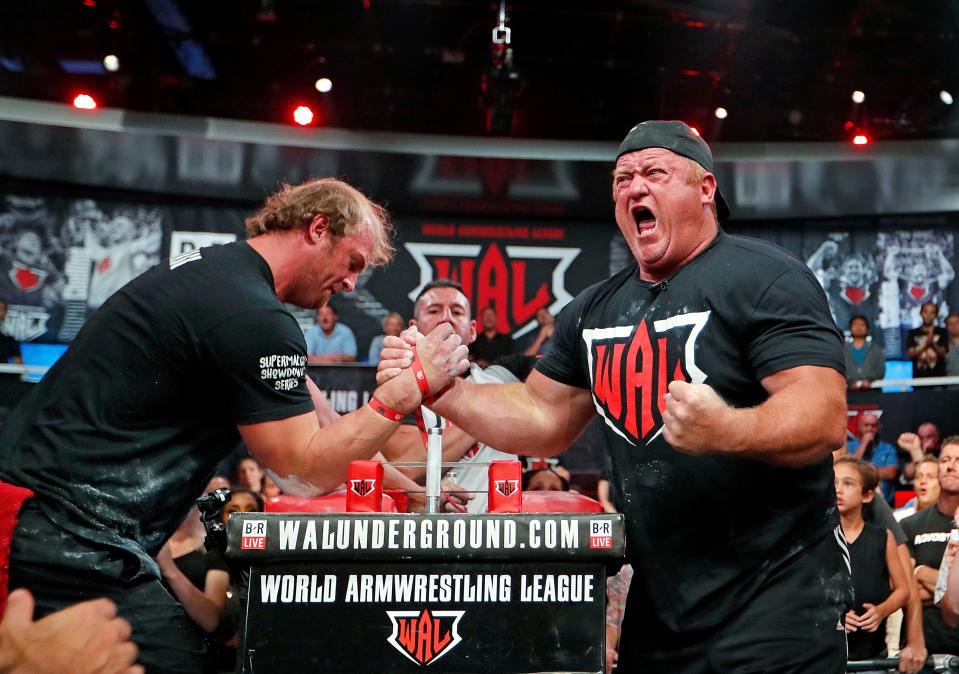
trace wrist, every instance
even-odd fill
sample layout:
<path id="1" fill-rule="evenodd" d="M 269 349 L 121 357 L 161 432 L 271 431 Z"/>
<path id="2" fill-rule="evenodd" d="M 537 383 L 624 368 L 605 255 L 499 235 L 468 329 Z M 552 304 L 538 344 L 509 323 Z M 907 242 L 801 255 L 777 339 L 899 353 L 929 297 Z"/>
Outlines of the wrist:
<path id="1" fill-rule="evenodd" d="M 408 370 L 404 370 L 401 374 L 386 382 L 375 389 L 373 396 L 386 405 L 407 414 L 421 404 L 421 396 L 417 387 L 412 379 L 414 375 Z"/>

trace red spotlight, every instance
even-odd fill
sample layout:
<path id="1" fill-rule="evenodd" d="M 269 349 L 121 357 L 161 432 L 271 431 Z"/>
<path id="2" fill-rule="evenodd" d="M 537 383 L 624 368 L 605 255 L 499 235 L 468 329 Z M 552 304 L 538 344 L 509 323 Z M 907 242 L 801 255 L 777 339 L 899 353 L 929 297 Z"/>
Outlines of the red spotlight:
<path id="1" fill-rule="evenodd" d="M 293 112 L 293 119 L 296 124 L 303 126 L 307 126 L 313 123 L 314 119 L 314 112 L 309 106 L 301 105 L 295 108 Z"/>
<path id="2" fill-rule="evenodd" d="M 79 93 L 73 100 L 73 106 L 78 109 L 85 110 L 93 110 L 97 108 L 97 102 L 91 95 L 84 93 Z"/>
<path id="3" fill-rule="evenodd" d="M 860 146 L 864 146 L 869 144 L 870 141 L 869 137 L 865 133 L 859 132 L 853 137 L 852 144 Z"/>

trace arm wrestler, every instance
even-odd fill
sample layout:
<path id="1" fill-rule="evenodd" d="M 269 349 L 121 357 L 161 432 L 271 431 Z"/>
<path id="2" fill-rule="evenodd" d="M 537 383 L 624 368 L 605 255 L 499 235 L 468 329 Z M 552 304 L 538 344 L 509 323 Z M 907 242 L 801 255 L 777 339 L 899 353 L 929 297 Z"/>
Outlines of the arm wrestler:
<path id="1" fill-rule="evenodd" d="M 611 181 L 616 220 L 634 264 L 577 296 L 557 318 L 551 349 L 524 384 L 480 385 L 459 379 L 432 407 L 481 441 L 510 452 L 560 453 L 597 413 L 602 419 L 611 482 L 622 497 L 628 557 L 635 571 L 626 610 L 618 664 L 624 671 L 695 672 L 707 661 L 716 670 L 778 671 L 786 661 L 795 671 L 844 672 L 846 648 L 840 620 L 851 597 L 846 551 L 837 520 L 830 454 L 844 439 L 846 412 L 842 343 L 820 284 L 809 269 L 785 251 L 764 242 L 726 234 L 717 224 L 730 213 L 714 177 L 712 155 L 705 143 L 682 122 L 651 121 L 634 126 L 621 145 Z M 380 375 L 385 380 L 402 362 L 394 357 Z"/>

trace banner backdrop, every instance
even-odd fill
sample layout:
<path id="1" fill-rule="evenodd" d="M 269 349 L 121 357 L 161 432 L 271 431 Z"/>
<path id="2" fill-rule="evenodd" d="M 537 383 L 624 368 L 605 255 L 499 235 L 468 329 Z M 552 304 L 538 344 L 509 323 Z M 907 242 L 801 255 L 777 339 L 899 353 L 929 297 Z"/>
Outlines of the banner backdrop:
<path id="1" fill-rule="evenodd" d="M 119 287 L 169 255 L 242 237 L 245 210 L 228 205 L 207 206 L 69 197 L 47 194 L 9 194 L 0 198 L 0 298 L 10 306 L 2 331 L 20 341 L 69 342 L 92 312 Z M 486 305 L 496 308 L 500 331 L 512 334 L 520 350 L 536 336 L 535 312 L 542 307 L 556 314 L 579 292 L 631 261 L 613 222 L 511 218 L 424 217 L 399 214 L 397 223 L 397 258 L 385 269 L 369 270 L 360 277 L 356 292 L 333 298 L 341 320 L 356 332 L 361 361 L 373 336 L 382 333 L 381 322 L 388 312 L 396 311 L 409 320 L 413 298 L 427 282 L 444 276 L 461 282 L 476 314 Z M 939 304 L 939 323 L 959 302 L 959 287 L 955 282 L 955 240 L 959 215 L 950 213 L 731 223 L 728 231 L 762 238 L 781 245 L 808 264 L 824 286 L 836 323 L 845 330 L 852 315 L 867 316 L 874 338 L 883 342 L 888 357 L 900 357 L 904 332 L 920 324 L 919 309 L 927 300 Z M 304 329 L 314 323 L 313 311 L 293 309 Z"/>

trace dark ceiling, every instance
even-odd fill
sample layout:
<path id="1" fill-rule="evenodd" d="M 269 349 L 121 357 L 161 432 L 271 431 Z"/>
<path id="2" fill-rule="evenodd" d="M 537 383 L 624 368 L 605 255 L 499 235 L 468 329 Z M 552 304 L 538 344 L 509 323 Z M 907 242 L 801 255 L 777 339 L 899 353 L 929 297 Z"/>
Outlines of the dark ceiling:
<path id="1" fill-rule="evenodd" d="M 959 137 L 959 118 L 938 93 L 945 88 L 959 99 L 958 3 L 953 0 L 898 2 L 827 0 L 640 0 L 561 2 L 522 0 L 505 4 L 512 54 L 497 52 L 491 38 L 500 12 L 500 1 L 368 0 L 6 0 L 0 3 L 0 91 L 2 95 L 66 101 L 82 88 L 95 94 L 104 106 L 156 112 L 288 122 L 295 103 L 308 103 L 317 110 L 317 124 L 358 129 L 543 138 L 618 140 L 633 123 L 647 118 L 681 118 L 696 126 L 712 141 L 841 140 L 860 127 L 875 139 Z M 108 52 L 120 57 L 120 71 L 108 73 L 99 64 Z M 321 95 L 312 86 L 323 75 L 333 80 L 333 91 Z M 729 117 L 720 122 L 712 113 L 718 105 L 728 109 Z M 860 106 L 850 100 L 854 88 L 867 94 Z"/>

